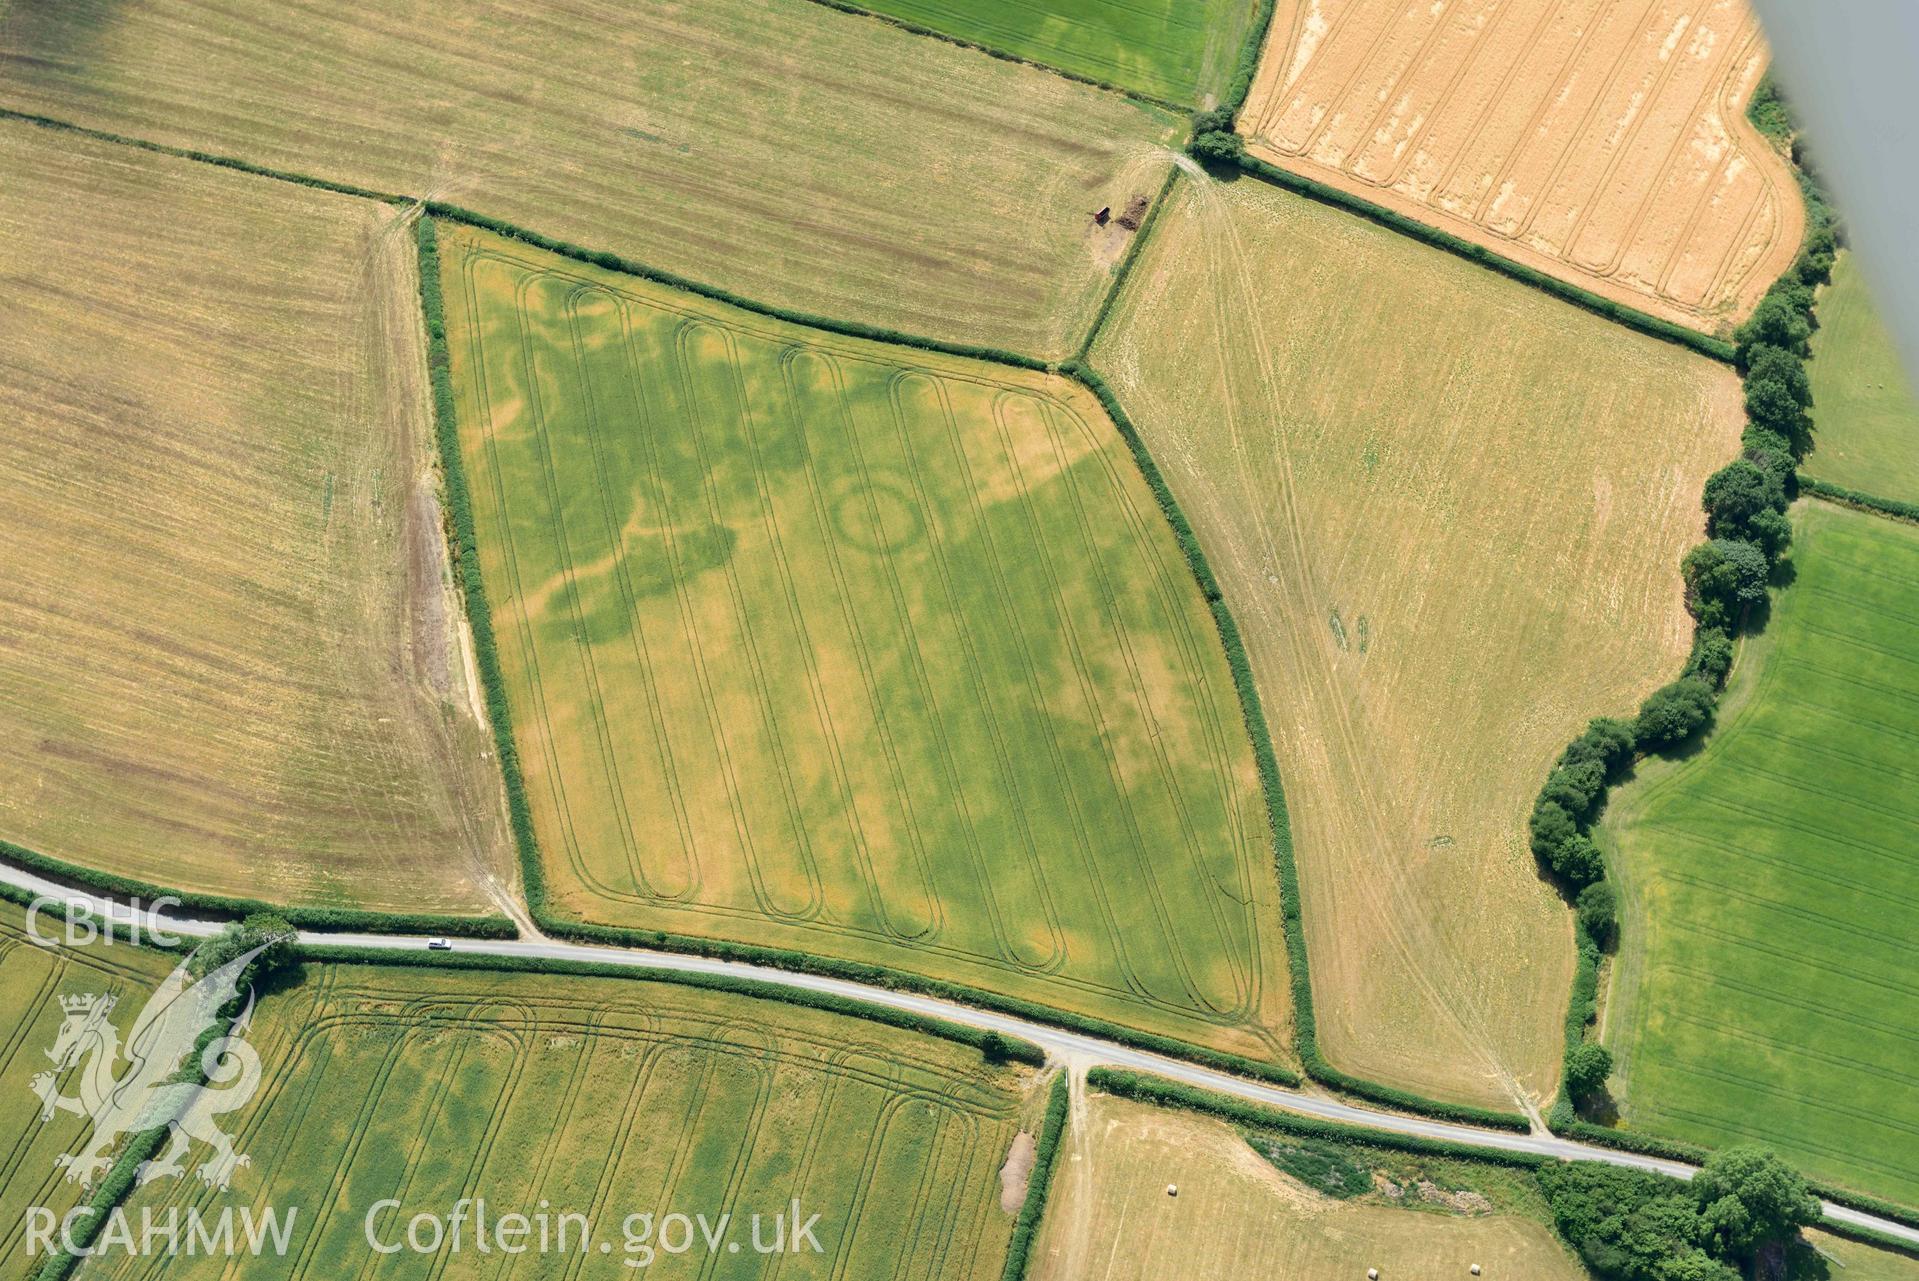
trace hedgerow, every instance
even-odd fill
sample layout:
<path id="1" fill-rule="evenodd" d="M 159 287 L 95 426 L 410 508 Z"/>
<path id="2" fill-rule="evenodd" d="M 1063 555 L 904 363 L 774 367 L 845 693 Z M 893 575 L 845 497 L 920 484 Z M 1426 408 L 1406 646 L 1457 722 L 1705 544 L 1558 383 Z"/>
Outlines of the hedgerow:
<path id="1" fill-rule="evenodd" d="M 919 24 L 894 15 L 877 12 L 843 0 L 810 0 L 824 8 L 881 22 L 917 36 L 926 37 L 984 54 L 999 60 L 1035 68 L 1066 79 L 1176 112 L 1185 110 L 1188 105 L 1174 102 L 1138 90 L 1069 70 Z M 1266 0 L 1269 12 L 1272 0 Z"/>
<path id="2" fill-rule="evenodd" d="M 1237 59 L 1234 76 L 1217 104 L 1235 118 L 1243 107 L 1256 73 L 1276 7 L 1276 0 L 1259 0 L 1253 23 Z"/>
<path id="3" fill-rule="evenodd" d="M 1736 345 L 1614 301 L 1527 266 L 1487 248 L 1359 197 L 1278 167 L 1250 155 L 1241 155 L 1236 162 L 1240 170 L 1286 189 L 1335 206 L 1493 270 L 1611 320 L 1654 337 L 1680 344 L 1720 361 L 1734 360 Z"/>
<path id="4" fill-rule="evenodd" d="M 463 916 L 417 913 L 391 913 L 332 907 L 290 907 L 257 900 L 180 890 L 69 863 L 0 839 L 0 860 L 64 883 L 122 900 L 138 899 L 149 903 L 164 897 L 176 900 L 183 909 L 224 919 L 237 919 L 260 912 L 276 912 L 301 929 L 407 934 L 429 933 L 478 938 L 516 938 L 517 930 L 505 916 Z"/>
<path id="5" fill-rule="evenodd" d="M 1307 954 L 1300 912 L 1300 891 L 1283 791 L 1269 730 L 1243 640 L 1198 539 L 1133 423 L 1104 379 L 1083 361 L 1077 359 L 1061 364 L 1060 372 L 1079 381 L 1097 397 L 1125 441 L 1137 466 L 1174 533 L 1210 609 L 1225 654 L 1255 758 L 1273 842 L 1273 857 L 1281 892 L 1282 925 L 1294 1008 L 1294 1049 L 1310 1077 L 1333 1088 L 1386 1105 L 1431 1116 L 1523 1132 L 1530 1124 L 1521 1114 L 1440 1101 L 1347 1074 L 1326 1061 L 1318 1049 Z"/>
<path id="6" fill-rule="evenodd" d="M 1250 1103 L 1152 1075 L 1129 1070 L 1099 1067 L 1088 1072 L 1088 1085 L 1118 1097 L 1201 1112 L 1250 1127 L 1374 1148 L 1487 1162 L 1516 1168 L 1535 1169 L 1555 1159 L 1538 1154 L 1484 1147 L 1328 1121 Z"/>
<path id="7" fill-rule="evenodd" d="M 1903 521 L 1919 523 L 1919 504 L 1877 497 L 1802 475 L 1798 480 L 1798 489 L 1803 494 L 1812 494 L 1836 503 L 1888 516 Z"/>
<path id="8" fill-rule="evenodd" d="M 1070 1085 L 1065 1071 L 1059 1071 L 1054 1078 L 1035 1151 L 1034 1163 L 1028 1177 L 1027 1191 L 1011 1236 L 1001 1281 L 1023 1281 L 1028 1271 L 1032 1249 L 1050 1193 L 1070 1101 Z"/>
<path id="9" fill-rule="evenodd" d="M 520 226 L 516 224 L 442 201 L 426 200 L 422 206 L 431 216 L 488 231 L 579 262 L 629 275 L 717 301 L 758 315 L 856 338 L 1041 371 L 1049 369 L 1049 362 L 1001 348 L 955 343 L 883 327 L 822 316 L 753 300 L 719 287 L 705 284 L 606 251 L 592 250 Z"/>
<path id="10" fill-rule="evenodd" d="M 570 975 L 667 984 L 730 993 L 843 1015 L 930 1035 L 985 1052 L 991 1038 L 995 1038 L 1002 1058 L 1038 1067 L 1045 1063 L 1044 1051 L 1029 1041 L 1009 1034 L 974 1028 L 939 1018 L 850 998 L 737 976 L 639 967 L 615 963 L 470 953 L 396 952 L 336 945 L 302 945 L 300 955 L 303 960 L 339 964 Z"/>
<path id="11" fill-rule="evenodd" d="M 1796 479 L 1795 468 L 1811 442 L 1810 384 L 1803 366 L 1813 322 L 1814 286 L 1829 279 L 1836 243 L 1833 215 L 1804 166 L 1796 167 L 1809 214 L 1803 250 L 1735 333 L 1732 359 L 1743 380 L 1748 418 L 1740 455 L 1707 479 L 1700 499 L 1709 540 L 1685 553 L 1680 568 L 1696 630 L 1692 650 L 1680 677 L 1648 695 L 1632 723 L 1597 721 L 1566 751 L 1534 802 L 1531 838 L 1535 855 L 1572 898 L 1603 882 L 1605 868 L 1588 829 L 1604 805 L 1605 792 L 1637 758 L 1681 746 L 1708 732 L 1733 659 L 1732 633 L 1760 615 L 1773 572 L 1790 544 L 1791 528 L 1785 514 L 1794 489 L 1815 493 L 1834 488 Z M 1548 1119 L 1554 1131 L 1662 1155 L 1684 1152 L 1689 1160 L 1701 1150 L 1591 1125 L 1580 1119 L 1566 1086 L 1576 1055 L 1586 1055 L 1585 1029 L 1594 1019 L 1600 946 L 1582 917 L 1576 925 L 1578 960 L 1567 1014 L 1561 1090 Z M 1608 725 L 1608 768 L 1585 806 L 1566 804 L 1568 760 L 1595 756 L 1593 734 Z"/>
<path id="12" fill-rule="evenodd" d="M 695 955 L 844 980 L 868 986 L 923 994 L 1213 1067 L 1223 1071 L 1288 1086 L 1301 1085 L 1301 1076 L 1281 1066 L 1207 1048 L 1089 1016 L 951 982 L 871 964 L 818 956 L 810 953 L 703 937 L 586 923 L 536 911 L 536 921 L 549 936 L 590 943 Z"/>
<path id="13" fill-rule="evenodd" d="M 1082 365 L 1087 361 L 1091 348 L 1113 308 L 1158 219 L 1160 212 L 1179 176 L 1178 166 L 1171 166 L 1161 187 L 1150 203 L 1144 219 L 1136 231 L 1116 271 L 1112 282 L 1077 351 L 1071 360 Z"/>

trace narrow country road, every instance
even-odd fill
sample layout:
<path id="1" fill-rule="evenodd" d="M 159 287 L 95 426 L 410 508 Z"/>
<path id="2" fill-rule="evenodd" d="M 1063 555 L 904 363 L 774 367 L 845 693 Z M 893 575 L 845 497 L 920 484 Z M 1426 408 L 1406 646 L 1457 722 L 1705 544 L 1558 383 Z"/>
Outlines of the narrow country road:
<path id="1" fill-rule="evenodd" d="M 1017 1037 L 1039 1045 L 1052 1059 L 1084 1067 L 1109 1066 L 1146 1072 L 1253 1103 L 1336 1122 L 1416 1136 L 1565 1159 L 1592 1160 L 1691 1178 L 1694 1166 L 1582 1143 L 1543 1132 L 1521 1134 L 1374 1110 L 1319 1093 L 1269 1085 L 1086 1035 L 946 1000 L 834 978 L 705 957 L 532 938 L 505 940 L 454 939 L 456 954 L 602 964 L 663 972 L 720 975 L 845 998 Z M 1 863 L 0 880 L 31 893 L 71 902 L 82 900 L 99 916 L 129 923 L 133 911 L 98 896 Z M 301 942 L 384 952 L 418 952 L 426 949 L 426 937 L 301 931 Z M 1833 1221 L 1863 1227 L 1919 1246 L 1919 1229 L 1827 1201 L 1822 1203 L 1825 1215 Z M 169 931 L 196 937 L 218 932 L 221 922 L 168 912 L 159 917 Z"/>

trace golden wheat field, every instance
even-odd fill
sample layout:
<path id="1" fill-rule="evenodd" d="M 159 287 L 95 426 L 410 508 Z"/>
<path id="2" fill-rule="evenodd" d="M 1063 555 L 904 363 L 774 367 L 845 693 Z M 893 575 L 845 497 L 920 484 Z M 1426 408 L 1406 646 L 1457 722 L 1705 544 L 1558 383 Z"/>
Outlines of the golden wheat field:
<path id="1" fill-rule="evenodd" d="M 57 858 L 171 887 L 294 903 L 470 912 L 491 907 L 491 878 L 505 875 L 504 817 L 497 771 L 487 756 L 446 568 L 424 402 L 424 363 L 411 232 L 390 208 L 7 122 L 0 129 L 0 240 L 10 323 L 0 327 L 0 489 L 0 653 L 0 838 Z"/>
<path id="2" fill-rule="evenodd" d="M 1596 0 L 1471 0 L 1433 4 L 1391 0 L 1281 0 L 1241 125 L 1255 153 L 1284 167 L 1415 217 L 1611 299 L 1696 328 L 1722 332 L 1743 317 L 1797 252 L 1804 226 L 1803 208 L 1790 169 L 1743 115 L 1769 59 L 1764 38 L 1746 0 L 1662 0 L 1642 7 Z"/>

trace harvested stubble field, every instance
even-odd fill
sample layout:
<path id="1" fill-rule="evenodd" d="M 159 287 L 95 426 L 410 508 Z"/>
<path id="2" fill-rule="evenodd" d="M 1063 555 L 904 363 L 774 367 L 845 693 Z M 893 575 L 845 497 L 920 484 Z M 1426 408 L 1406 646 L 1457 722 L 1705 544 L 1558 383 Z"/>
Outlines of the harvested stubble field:
<path id="1" fill-rule="evenodd" d="M 459 912 L 488 907 L 487 877 L 509 867 L 500 786 L 475 715 L 439 529 L 412 239 L 393 209 L 18 124 L 0 122 L 0 264 L 10 322 L 0 328 L 0 492 L 0 837 L 57 858 L 178 888 L 312 904 Z"/>
<path id="2" fill-rule="evenodd" d="M 1765 632 L 1744 646 L 1718 727 L 1698 754 L 1618 793 L 1604 825 L 1626 893 L 1624 940 L 1605 1032 L 1622 1066 L 1615 1087 L 1630 1125 L 1712 1145 L 1763 1139 L 1808 1173 L 1903 1202 L 1919 1203 L 1919 772 L 1919 529 L 1814 501 L 1795 511 L 1794 580 L 1778 595 Z"/>
<path id="3" fill-rule="evenodd" d="M 1919 503 L 1919 404 L 1891 337 L 1874 309 L 1866 272 L 1852 252 L 1843 252 L 1835 263 L 1831 284 L 1819 293 L 1817 311 L 1819 327 L 1810 341 L 1814 358 L 1808 365 L 1814 399 L 1813 415 L 1817 426 L 1815 449 L 1801 467 L 1805 473 L 1827 482 L 1890 499 Z"/>
<path id="4" fill-rule="evenodd" d="M 1255 155 L 1419 219 L 1618 302 L 1709 332 L 1725 330 L 1744 316 L 1796 254 L 1805 214 L 1790 169 L 1743 115 L 1768 60 L 1764 38 L 1745 0 L 1654 0 L 1648 6 L 1597 0 L 1464 0 L 1452 5 L 1388 0 L 1280 0 L 1242 123 Z"/>
<path id="5" fill-rule="evenodd" d="M 552 257 L 482 233 L 446 228 L 440 244 L 462 449 L 471 478 L 483 571 L 554 907 L 591 921 L 778 946 L 922 973 L 1272 1060 L 1287 1028 L 1283 953 L 1268 824 L 1228 668 L 1202 596 L 1122 441 L 1090 395 L 1059 378 L 827 335 Z"/>
<path id="6" fill-rule="evenodd" d="M 300 1207 L 286 1258 L 246 1262 L 244 1275 L 327 1279 L 369 1276 L 631 1277 L 622 1225 L 630 1214 L 733 1216 L 729 1234 L 740 1249 L 656 1255 L 645 1274 L 684 1277 L 901 1277 L 985 1281 L 999 1277 L 1020 1193 L 1004 1209 L 1000 1172 L 1029 1113 L 1030 1069 L 988 1067 L 972 1048 L 839 1015 L 658 982 L 312 965 L 298 987 L 262 1002 L 251 1038 L 260 1050 L 263 1084 L 251 1104 L 228 1115 L 236 1147 L 251 1158 L 222 1195 L 188 1175 L 136 1190 L 126 1205 L 136 1224 L 143 1210 Z M 367 1215 L 383 1197 L 402 1203 L 374 1221 L 382 1243 L 401 1241 L 413 1214 L 449 1215 L 461 1197 L 484 1199 L 491 1219 L 511 1212 L 586 1215 L 594 1239 L 516 1256 L 477 1254 L 469 1225 L 462 1253 L 374 1255 L 365 1236 Z M 81 1276 L 136 1281 L 234 1275 L 232 1259 L 115 1256 L 89 1262 Z M 797 1197 L 823 1250 L 769 1257 L 751 1249 L 751 1215 L 762 1214 L 761 1242 L 774 1241 L 773 1213 L 788 1214 Z"/>
<path id="7" fill-rule="evenodd" d="M 1405 1183 L 1406 1205 L 1389 1204 L 1377 1193 L 1355 1200 L 1334 1200 L 1280 1172 L 1232 1126 L 1211 1118 L 1094 1094 L 1067 1132 L 1034 1264 L 1035 1281 L 1153 1281 L 1158 1278 L 1364 1278 L 1371 1267 L 1390 1280 L 1467 1277 L 1470 1264 L 1480 1264 L 1482 1281 L 1579 1281 L 1588 1274 L 1557 1240 L 1529 1174 L 1448 1161 L 1432 1180 L 1441 1194 L 1482 1196 L 1486 1211 L 1467 1215 L 1422 1199 Z"/>
<path id="8" fill-rule="evenodd" d="M 1038 5 L 1006 0 L 870 0 L 863 6 L 995 49 L 1167 101 L 1210 105 L 1225 88 L 1249 35 L 1258 0 L 1074 0 Z"/>
<path id="9" fill-rule="evenodd" d="M 27 1208 L 44 1207 L 59 1216 L 80 1202 L 82 1190 L 54 1165 L 57 1156 L 77 1150 L 87 1131 L 87 1120 L 62 1112 L 44 1124 L 40 1120 L 41 1102 L 30 1088 L 30 1080 L 54 1066 L 45 1055 L 54 1045 L 64 1018 L 60 997 L 96 994 L 118 997 L 123 1009 L 136 1009 L 173 967 L 173 960 L 159 953 L 129 946 L 56 949 L 39 946 L 29 938 L 23 909 L 0 901 L 0 1102 L 0 1133 L 6 1136 L 0 1146 L 0 1259 L 25 1260 Z M 43 916 L 38 925 L 42 937 L 58 937 L 62 926 L 57 917 Z"/>
<path id="10" fill-rule="evenodd" d="M 1158 189 L 1177 122 L 1163 112 L 1047 73 L 800 0 L 653 0 L 637 7 L 594 0 L 487 0 L 455 7 L 410 0 L 367 8 L 310 0 L 263 6 L 248 0 L 80 0 L 17 6 L 0 18 L 0 106 L 385 191 L 432 196 L 595 250 L 609 251 L 761 301 L 946 339 L 1065 355 L 1108 285 L 1113 245 L 1092 226 L 1092 212 Z"/>
<path id="11" fill-rule="evenodd" d="M 1675 564 L 1702 529 L 1697 499 L 1705 476 L 1736 451 L 1741 391 L 1731 369 L 1611 323 L 1383 228 L 1251 179 L 1225 184 L 1180 179 L 1093 353 L 1193 521 L 1244 632 L 1286 784 L 1322 1053 L 1346 1071 L 1446 1098 L 1498 1106 L 1550 1097 L 1556 1081 L 1572 955 L 1570 919 L 1527 851 L 1524 817 L 1553 758 L 1594 713 L 1624 713 L 1681 666 L 1692 632 Z"/>

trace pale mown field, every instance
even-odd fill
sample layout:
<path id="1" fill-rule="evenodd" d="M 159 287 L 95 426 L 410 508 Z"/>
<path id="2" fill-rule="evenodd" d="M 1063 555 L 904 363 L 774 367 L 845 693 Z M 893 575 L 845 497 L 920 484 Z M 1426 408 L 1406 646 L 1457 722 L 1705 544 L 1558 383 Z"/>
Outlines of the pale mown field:
<path id="1" fill-rule="evenodd" d="M 264 1065 L 258 1094 L 224 1120 L 249 1162 L 221 1194 L 188 1174 L 134 1191 L 125 1205 L 132 1221 L 171 1210 L 297 1213 L 284 1258 L 109 1256 L 87 1262 L 80 1276 L 124 1281 L 245 1276 L 324 1281 L 353 1277 L 619 1278 L 908 1277 L 934 1281 L 992 1281 L 999 1278 L 1022 1187 L 1003 1204 L 1000 1171 L 1032 1110 L 1030 1069 L 990 1067 L 972 1047 L 848 1017 L 664 982 L 310 965 L 299 987 L 264 1000 L 250 1036 Z M 469 1217 L 462 1251 L 374 1253 L 367 1230 L 383 1245 L 400 1244 L 415 1213 L 449 1217 L 463 1197 L 485 1201 L 488 1217 L 546 1211 L 556 1234 L 516 1256 L 478 1253 Z M 797 1199 L 821 1249 L 767 1256 L 752 1249 L 752 1215 L 760 1214 L 763 1245 Z M 669 1254 L 665 1216 L 703 1214 L 722 1245 Z M 652 1215 L 651 1257 L 628 1242 L 629 1215 Z M 575 1230 L 560 1248 L 557 1215 L 583 1214 L 593 1236 Z"/>
<path id="2" fill-rule="evenodd" d="M 461 444 L 474 498 L 479 552 L 552 908 L 587 921 L 774 946 L 930 975 L 1273 1061 L 1287 1056 L 1286 976 L 1270 830 L 1224 652 L 1200 591 L 1124 444 L 1091 395 L 1056 377 L 831 336 L 567 261 L 495 236 L 443 227 L 440 247 Z"/>
<path id="3" fill-rule="evenodd" d="M 1509 1212 L 1469 1215 L 1383 1204 L 1373 1197 L 1354 1202 L 1332 1199 L 1288 1177 L 1253 1150 L 1238 1130 L 1222 1121 L 1096 1094 L 1074 1113 L 1060 1156 L 1033 1267 L 1036 1281 L 1148 1281 L 1170 1277 L 1217 1281 L 1256 1277 L 1312 1279 L 1364 1278 L 1371 1267 L 1393 1280 L 1467 1277 L 1476 1262 L 1483 1281 L 1579 1281 L 1587 1275 L 1543 1219 Z"/>
<path id="4" fill-rule="evenodd" d="M 1158 189 L 1177 122 L 1158 110 L 1039 71 L 800 0 L 701 0 L 697 3 L 501 0 L 445 5 L 396 0 L 366 8 L 308 0 L 262 7 L 248 0 L 82 0 L 16 6 L 0 20 L 0 105 L 387 191 L 436 197 L 769 302 L 934 336 L 1060 356 L 1071 350 L 1110 278 L 1108 237 L 1094 235 L 1092 212 Z"/>
<path id="5" fill-rule="evenodd" d="M 1449 1098 L 1499 1105 L 1551 1096 L 1572 959 L 1571 921 L 1526 848 L 1525 815 L 1554 756 L 1593 714 L 1623 714 L 1679 669 L 1691 637 L 1676 561 L 1701 532 L 1702 479 L 1736 451 L 1740 390 L 1731 369 L 1620 327 L 1386 230 L 1250 179 L 1225 185 L 1182 178 L 1092 356 L 1149 443 L 1201 537 L 1241 625 L 1276 742 L 1299 866 L 1321 1050 L 1345 1070 Z"/>
<path id="6" fill-rule="evenodd" d="M 1257 153 L 1285 167 L 1430 223 L 1617 301 L 1705 331 L 1723 330 L 1744 316 L 1796 253 L 1803 232 L 1804 210 L 1788 167 L 1743 116 L 1769 55 L 1747 0 L 1620 5 L 1601 0 L 1468 0 L 1455 4 L 1407 4 L 1399 0 L 1280 0 L 1242 124 Z"/>
<path id="7" fill-rule="evenodd" d="M 444 569 L 423 391 L 424 363 L 410 231 L 391 209 L 14 123 L 0 124 L 0 269 L 8 320 L 0 329 L 0 654 L 0 837 L 57 858 L 174 887 L 299 903 L 474 911 L 489 905 L 485 879 L 506 865 L 499 785 L 475 718 Z"/>

